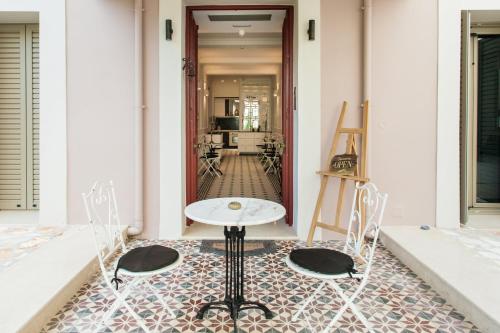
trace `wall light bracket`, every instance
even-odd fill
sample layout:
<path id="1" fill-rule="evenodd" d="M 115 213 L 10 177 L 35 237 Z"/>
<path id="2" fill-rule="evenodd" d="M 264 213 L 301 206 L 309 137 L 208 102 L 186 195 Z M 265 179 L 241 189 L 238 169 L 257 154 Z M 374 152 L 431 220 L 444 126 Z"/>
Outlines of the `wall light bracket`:
<path id="1" fill-rule="evenodd" d="M 309 41 L 314 41 L 315 39 L 315 20 L 309 20 L 308 28 L 307 33 L 308 33 L 308 37 Z"/>
<path id="2" fill-rule="evenodd" d="M 172 21 L 171 19 L 167 19 L 165 22 L 166 32 L 165 37 L 166 35 L 166 40 L 172 40 L 173 31 L 172 26 Z"/>

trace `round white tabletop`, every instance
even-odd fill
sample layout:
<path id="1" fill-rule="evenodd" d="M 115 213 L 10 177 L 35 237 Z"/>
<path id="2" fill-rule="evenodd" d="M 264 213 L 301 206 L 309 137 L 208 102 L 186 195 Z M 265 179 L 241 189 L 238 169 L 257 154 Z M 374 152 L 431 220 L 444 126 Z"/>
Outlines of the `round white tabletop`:
<path id="1" fill-rule="evenodd" d="M 261 199 L 237 197 L 226 197 L 224 198 L 219 198 L 203 200 L 192 203 L 185 208 L 185 215 L 192 220 L 197 222 L 214 225 L 227 226 L 247 226 L 264 224 L 277 221 L 286 215 L 286 209 L 281 205 L 275 202 Z M 229 203 L 235 201 L 241 204 L 241 209 L 235 210 L 228 207 Z"/>

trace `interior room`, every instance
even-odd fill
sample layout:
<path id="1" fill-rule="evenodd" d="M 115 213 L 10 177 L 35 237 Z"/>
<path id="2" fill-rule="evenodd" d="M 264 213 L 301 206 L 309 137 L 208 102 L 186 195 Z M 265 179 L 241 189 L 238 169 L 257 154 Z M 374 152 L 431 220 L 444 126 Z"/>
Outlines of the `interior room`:
<path id="1" fill-rule="evenodd" d="M 225 197 L 252 197 L 282 203 L 282 176 L 284 143 L 282 120 L 281 90 L 282 72 L 282 32 L 285 10 L 247 11 L 212 11 L 195 11 L 194 18 L 198 27 L 197 92 L 197 200 Z M 282 220 L 271 224 L 249 230 L 250 237 L 263 237 L 296 238 L 293 230 Z M 187 229 L 186 237 L 219 237 L 220 232 L 215 228 L 194 222 Z"/>

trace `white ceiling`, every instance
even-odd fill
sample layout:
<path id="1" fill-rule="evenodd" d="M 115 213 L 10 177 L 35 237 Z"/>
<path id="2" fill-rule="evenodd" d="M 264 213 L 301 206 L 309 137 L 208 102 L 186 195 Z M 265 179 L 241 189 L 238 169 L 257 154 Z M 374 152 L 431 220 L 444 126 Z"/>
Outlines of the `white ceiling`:
<path id="1" fill-rule="evenodd" d="M 476 23 L 481 23 L 485 24 L 490 23 L 499 23 L 500 21 L 500 10 L 474 10 L 476 11 L 471 11 L 471 21 L 473 24 Z"/>
<path id="2" fill-rule="evenodd" d="M 270 63 L 281 63 L 282 59 L 282 51 L 281 47 L 255 47 L 235 48 L 225 47 L 227 48 L 215 47 L 211 47 L 209 48 L 200 48 L 198 52 L 199 59 L 199 63 L 204 64 L 213 64 L 246 63 L 250 64 L 263 63 L 269 64 Z"/>
<path id="3" fill-rule="evenodd" d="M 199 42 L 198 59 L 203 68 L 203 74 L 208 75 L 264 75 L 276 75 L 280 72 L 282 58 L 281 39 L 282 26 L 285 15 L 285 10 L 251 10 L 225 11 L 197 11 L 193 12 L 195 20 L 199 26 Z M 272 18 L 268 21 L 210 21 L 208 15 L 252 15 L 255 14 L 270 14 Z M 240 29 L 245 29 L 245 34 L 242 38 L 237 34 Z M 247 25 L 250 27 L 240 27 Z"/>
<path id="4" fill-rule="evenodd" d="M 237 36 L 239 29 L 244 29 L 246 33 L 282 33 L 282 26 L 285 15 L 285 10 L 224 10 L 220 11 L 212 10 L 210 11 L 193 11 L 194 18 L 199 27 L 198 31 L 200 34 L 213 33 L 233 33 Z M 227 21 L 223 22 L 219 21 L 209 21 L 209 15 L 251 15 L 254 14 L 271 14 L 271 21 Z M 232 27 L 234 26 L 250 26 L 248 27 Z"/>
<path id="5" fill-rule="evenodd" d="M 210 33 L 208 34 L 199 34 L 198 44 L 200 48 L 217 46 L 222 47 L 249 47 L 260 46 L 264 47 L 273 46 L 281 47 L 282 41 L 282 33 L 255 33 L 247 34 L 243 37 L 233 33 L 228 34 L 220 33 Z"/>
<path id="6" fill-rule="evenodd" d="M 281 65 L 277 64 L 216 64 L 212 64 L 208 65 L 205 65 L 202 72 L 206 75 L 279 75 L 281 67 Z"/>

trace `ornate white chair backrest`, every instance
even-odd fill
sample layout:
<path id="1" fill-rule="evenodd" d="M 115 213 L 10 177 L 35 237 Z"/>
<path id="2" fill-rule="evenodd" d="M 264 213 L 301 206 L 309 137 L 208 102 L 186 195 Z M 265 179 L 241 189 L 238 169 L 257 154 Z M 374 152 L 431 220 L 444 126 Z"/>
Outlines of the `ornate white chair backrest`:
<path id="1" fill-rule="evenodd" d="M 376 186 L 372 183 L 368 182 L 363 185 L 356 183 L 353 199 L 353 201 L 344 251 L 350 251 L 364 263 L 367 265 L 365 272 L 369 272 L 373 259 L 382 221 L 383 216 L 387 200 L 388 194 L 379 192 Z M 372 243 L 366 242 L 367 237 L 372 238 Z"/>
<path id="2" fill-rule="evenodd" d="M 103 274 L 105 274 L 105 268 L 104 264 L 107 258 L 113 253 L 117 246 L 121 247 L 122 253 L 126 251 L 125 243 L 123 237 L 117 206 L 115 193 L 112 181 L 107 182 L 95 182 L 91 189 L 88 193 L 82 193 L 82 195 L 87 215 L 93 234 L 100 264 Z"/>

